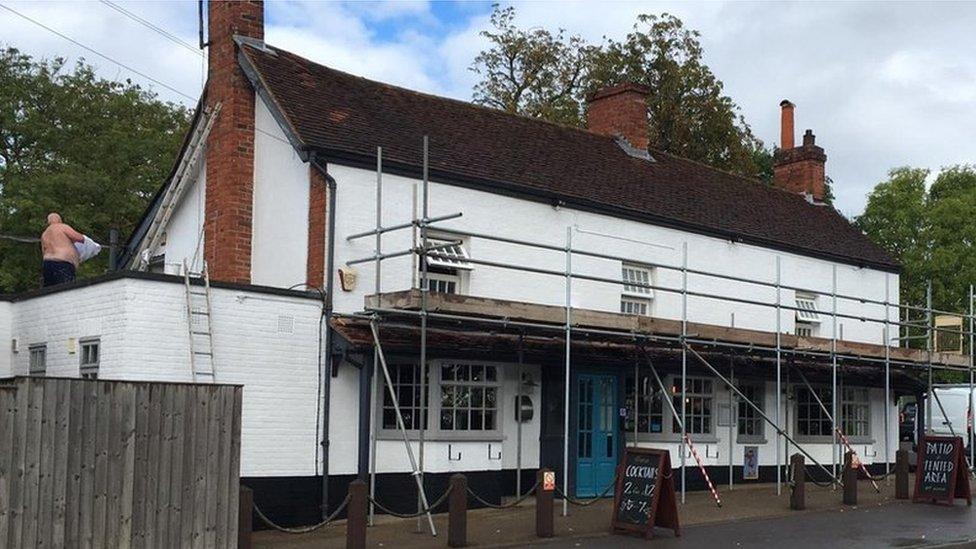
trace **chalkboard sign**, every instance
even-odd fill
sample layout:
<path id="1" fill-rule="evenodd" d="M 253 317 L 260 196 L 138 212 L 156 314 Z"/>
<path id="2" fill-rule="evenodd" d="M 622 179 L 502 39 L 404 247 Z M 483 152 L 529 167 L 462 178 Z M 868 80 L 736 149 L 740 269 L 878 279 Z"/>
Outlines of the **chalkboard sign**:
<path id="1" fill-rule="evenodd" d="M 965 498 L 971 506 L 968 468 L 963 453 L 962 437 L 925 436 L 919 448 L 914 501 L 928 501 L 952 504 L 956 498 Z"/>
<path id="2" fill-rule="evenodd" d="M 652 535 L 654 525 L 672 529 L 676 536 L 680 535 L 674 486 L 669 452 L 665 450 L 634 448 L 626 448 L 623 459 L 618 467 L 617 482 L 613 506 L 612 527 L 616 530 L 643 533 L 647 538 Z"/>

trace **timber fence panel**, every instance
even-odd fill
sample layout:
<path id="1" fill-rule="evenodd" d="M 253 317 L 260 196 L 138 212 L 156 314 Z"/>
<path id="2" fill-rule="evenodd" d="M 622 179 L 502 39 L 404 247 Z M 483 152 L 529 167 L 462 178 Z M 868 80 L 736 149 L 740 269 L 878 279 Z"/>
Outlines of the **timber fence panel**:
<path id="1" fill-rule="evenodd" d="M 10 521 L 10 486 L 12 471 L 12 451 L 0 451 L 0 545 L 7 545 Z M 0 385 L 0 448 L 11 449 L 15 419 L 16 388 Z"/>
<path id="2" fill-rule="evenodd" d="M 231 386 L 143 383 L 51 378 L 17 378 L 0 384 L 0 547 L 231 547 L 237 545 L 237 509 L 239 493 L 241 387 Z"/>

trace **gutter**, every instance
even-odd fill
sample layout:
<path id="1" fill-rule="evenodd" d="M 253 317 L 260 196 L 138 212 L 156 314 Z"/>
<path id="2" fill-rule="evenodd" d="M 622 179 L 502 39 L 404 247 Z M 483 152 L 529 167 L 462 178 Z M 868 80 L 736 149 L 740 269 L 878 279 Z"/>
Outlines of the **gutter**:
<path id="1" fill-rule="evenodd" d="M 326 268 L 326 277 L 325 300 L 323 314 L 326 321 L 324 349 L 322 403 L 321 411 L 322 437 L 321 441 L 322 451 L 322 482 L 321 493 L 322 497 L 321 510 L 323 520 L 328 517 L 329 497 L 329 460 L 330 438 L 329 433 L 331 382 L 334 367 L 332 350 L 333 342 L 333 330 L 331 324 L 331 320 L 334 310 L 334 273 L 336 210 L 336 196 L 337 182 L 327 171 L 326 167 L 320 163 L 314 151 L 309 154 L 309 161 L 313 168 L 318 170 L 326 178 L 328 193 L 328 204 Z"/>

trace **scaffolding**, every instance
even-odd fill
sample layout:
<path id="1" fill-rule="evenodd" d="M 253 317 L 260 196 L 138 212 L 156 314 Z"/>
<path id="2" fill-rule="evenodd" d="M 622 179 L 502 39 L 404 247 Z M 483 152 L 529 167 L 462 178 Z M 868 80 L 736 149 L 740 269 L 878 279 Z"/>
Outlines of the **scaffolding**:
<path id="1" fill-rule="evenodd" d="M 884 273 L 884 300 L 838 292 L 837 265 L 832 267 L 830 292 L 783 283 L 780 256 L 776 255 L 773 282 L 688 267 L 688 241 L 682 242 L 679 266 L 573 247 L 573 234 L 590 232 L 572 225 L 566 226 L 565 245 L 560 245 L 445 227 L 441 223 L 462 218 L 462 212 L 430 216 L 429 145 L 425 135 L 423 147 L 420 214 L 415 203 L 411 221 L 383 226 L 383 150 L 377 147 L 375 228 L 346 236 L 347 241 L 372 237 L 375 242 L 374 254 L 345 262 L 350 265 L 373 263 L 375 299 L 367 298 L 363 313 L 336 313 L 334 317 L 369 322 L 374 350 L 372 399 L 378 398 L 377 384 L 381 374 L 393 399 L 396 418 L 418 487 L 418 512 L 425 512 L 432 535 L 436 535 L 424 492 L 425 419 L 419 421 L 416 462 L 383 353 L 382 326 L 419 327 L 419 358 L 422 412 L 427 413 L 426 388 L 429 322 L 438 321 L 517 330 L 518 377 L 517 414 L 521 415 L 523 345 L 527 333 L 559 333 L 564 338 L 562 492 L 569 495 L 570 405 L 574 337 L 597 336 L 631 343 L 643 350 L 646 344 L 666 346 L 680 353 L 681 405 L 678 411 L 646 352 L 645 361 L 680 427 L 681 502 L 685 501 L 687 464 L 684 442 L 691 443 L 687 427 L 687 381 L 689 356 L 709 371 L 730 391 L 730 424 L 735 424 L 734 395 L 775 430 L 775 457 L 777 495 L 781 492 L 791 444 L 823 471 L 835 487 L 841 485 L 838 473 L 846 437 L 838 423 L 838 372 L 841 362 L 884 367 L 884 461 L 886 481 L 891 471 L 892 368 L 926 374 L 928 396 L 933 395 L 933 370 L 968 372 L 970 403 L 974 402 L 974 287 L 969 285 L 968 312 L 962 313 L 933 309 L 930 285 L 925 307 L 891 302 L 890 273 Z M 565 255 L 565 269 L 559 270 L 466 256 L 470 264 L 562 279 L 565 296 L 563 322 L 518 319 L 466 313 L 462 314 L 429 310 L 430 282 L 427 259 L 453 259 L 446 249 L 463 241 L 454 239 L 442 244 L 442 237 L 479 239 Z M 632 328 L 600 328 L 574 323 L 573 281 L 585 281 L 641 288 L 680 295 L 680 330 L 672 334 Z M 788 434 L 780 411 L 784 411 L 782 380 L 784 355 L 789 355 L 791 363 L 799 357 L 820 364 L 829 361 L 831 403 L 816 400 L 831 422 L 831 466 L 818 462 L 804 446 Z M 709 338 L 691 330 L 687 299 L 693 298 L 775 309 L 775 337 L 746 342 Z M 782 311 L 795 314 L 803 308 L 782 302 L 783 290 L 822 297 L 830 303 L 831 332 L 828 350 L 798 344 L 783 346 Z M 735 352 L 756 354 L 775 363 L 776 409 L 772 417 L 737 387 L 732 358 Z M 419 272 L 419 308 L 385 306 L 381 285 L 382 261 L 413 255 Z M 679 287 L 586 274 L 574 270 L 574 257 L 635 264 L 681 274 Z M 840 318 L 883 326 L 883 354 L 860 352 L 857 344 L 845 341 L 837 326 Z M 775 291 L 775 302 L 694 290 L 689 287 L 689 275 Z M 932 339 L 941 331 L 969 341 L 968 356 L 952 360 L 933 354 Z M 414 234 L 410 248 L 384 252 L 382 235 L 409 228 Z M 838 311 L 839 301 L 884 308 L 882 318 Z M 699 351 L 704 348 L 725 350 L 730 358 L 728 377 Z M 371 414 L 370 453 L 370 491 L 375 498 L 376 452 L 375 414 Z M 634 356 L 634 444 L 637 444 L 639 360 Z M 521 488 L 523 431 L 518 420 L 516 463 L 516 485 Z M 964 319 L 955 329 L 933 324 L 933 314 L 948 314 Z M 901 346 L 901 342 L 924 337 L 927 348 L 921 358 Z M 926 402 L 924 432 L 932 429 L 932 405 Z M 729 488 L 732 484 L 733 455 L 729 451 Z M 438 236 L 433 243 L 428 233 L 433 227 Z M 568 514 L 567 498 L 563 499 L 562 514 Z M 922 315 L 922 322 L 912 320 L 912 314 Z M 969 444 L 972 465 L 975 444 Z"/>

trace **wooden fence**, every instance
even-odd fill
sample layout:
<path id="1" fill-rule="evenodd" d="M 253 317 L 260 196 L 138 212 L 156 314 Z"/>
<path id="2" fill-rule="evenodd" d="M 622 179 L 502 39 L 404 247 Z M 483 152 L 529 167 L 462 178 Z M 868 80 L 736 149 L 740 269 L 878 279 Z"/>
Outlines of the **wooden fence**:
<path id="1" fill-rule="evenodd" d="M 240 442 L 241 386 L 102 381 L 32 377 L 0 381 L 0 547 L 228 547 L 237 546 Z"/>

